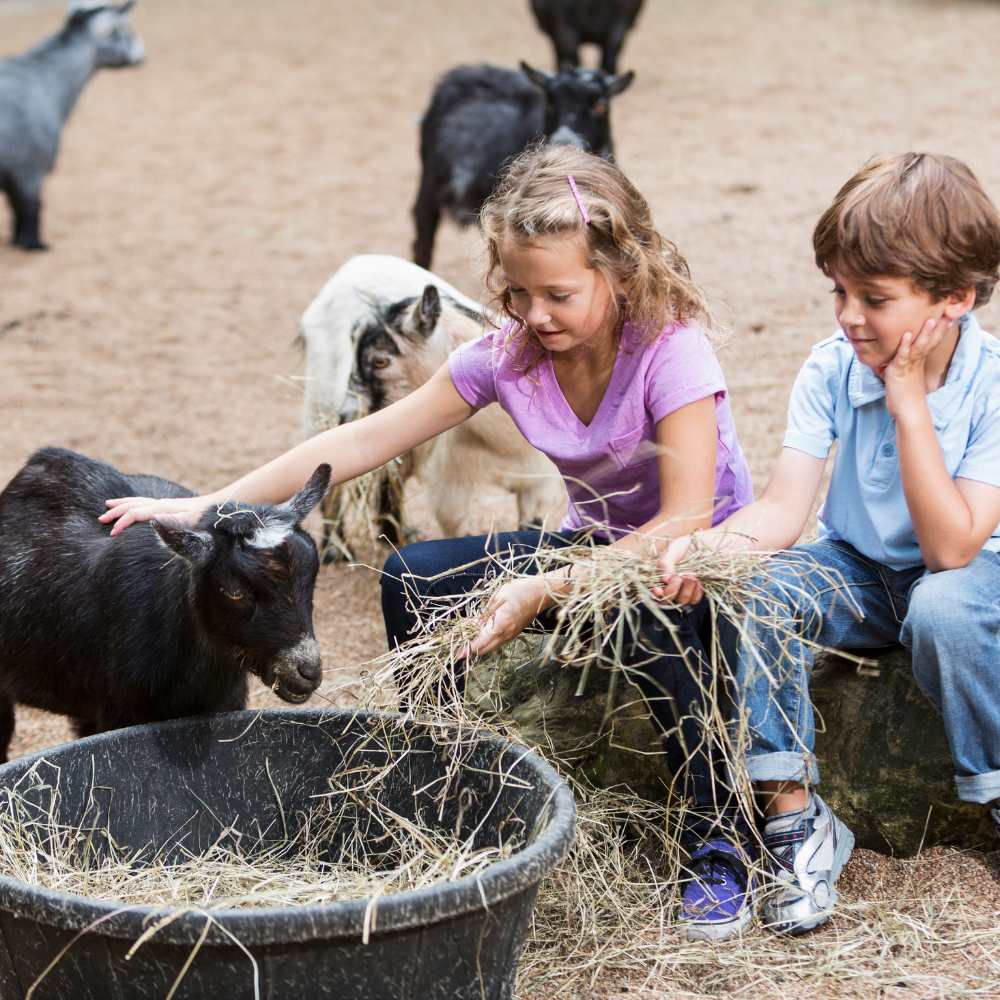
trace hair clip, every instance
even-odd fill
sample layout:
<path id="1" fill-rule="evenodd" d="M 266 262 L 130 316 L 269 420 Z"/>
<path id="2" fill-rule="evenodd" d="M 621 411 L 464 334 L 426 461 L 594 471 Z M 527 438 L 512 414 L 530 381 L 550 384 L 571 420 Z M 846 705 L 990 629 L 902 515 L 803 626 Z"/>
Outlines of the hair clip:
<path id="1" fill-rule="evenodd" d="M 591 220 L 585 208 L 581 198 L 573 175 L 569 174 L 566 177 L 572 193 L 575 200 L 584 223 L 589 226 L 591 222 Z"/>

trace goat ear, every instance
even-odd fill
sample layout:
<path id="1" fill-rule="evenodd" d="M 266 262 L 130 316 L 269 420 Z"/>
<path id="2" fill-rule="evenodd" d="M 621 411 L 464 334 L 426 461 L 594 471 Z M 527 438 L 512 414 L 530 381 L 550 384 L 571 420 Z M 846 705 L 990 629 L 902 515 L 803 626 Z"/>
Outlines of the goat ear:
<path id="1" fill-rule="evenodd" d="M 191 530 L 181 525 L 173 523 L 168 519 L 160 521 L 150 521 L 152 526 L 165 546 L 188 562 L 196 566 L 205 565 L 215 549 L 212 536 L 207 532 Z"/>
<path id="2" fill-rule="evenodd" d="M 544 91 L 547 87 L 552 78 L 551 75 L 543 71 L 537 70 L 522 60 L 519 64 L 521 71 L 531 82 Z"/>
<path id="3" fill-rule="evenodd" d="M 126 14 L 135 6 L 136 0 L 125 0 L 125 2 L 118 5 L 117 12 L 123 15 Z"/>
<path id="4" fill-rule="evenodd" d="M 297 523 L 301 522 L 322 500 L 330 487 L 331 467 L 327 464 L 322 464 L 317 468 L 304 486 L 291 498 L 280 506 L 291 513 Z"/>
<path id="5" fill-rule="evenodd" d="M 608 76 L 606 80 L 607 92 L 607 97 L 612 97 L 621 93 L 629 87 L 633 83 L 635 76 L 635 72 L 631 70 L 623 74 L 619 74 Z"/>
<path id="6" fill-rule="evenodd" d="M 433 284 L 426 285 L 420 298 L 414 308 L 412 315 L 414 331 L 424 338 L 429 337 L 434 331 L 440 318 L 442 309 L 439 291 Z"/>

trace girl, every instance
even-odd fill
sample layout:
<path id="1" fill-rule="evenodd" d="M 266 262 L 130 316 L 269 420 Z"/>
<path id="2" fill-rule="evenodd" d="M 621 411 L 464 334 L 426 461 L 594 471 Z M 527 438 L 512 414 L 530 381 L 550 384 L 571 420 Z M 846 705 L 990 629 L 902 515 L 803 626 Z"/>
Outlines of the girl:
<path id="1" fill-rule="evenodd" d="M 751 500 L 750 476 L 734 432 L 723 375 L 699 321 L 708 321 L 706 304 L 677 248 L 655 231 L 646 201 L 614 164 L 569 146 L 532 148 L 515 160 L 481 214 L 487 250 L 487 286 L 506 321 L 500 330 L 460 347 L 428 382 L 398 403 L 363 419 L 325 431 L 215 493 L 184 500 L 151 501 L 139 497 L 110 500 L 101 521 L 114 522 L 113 535 L 134 522 L 171 514 L 195 523 L 203 510 L 222 501 L 279 502 L 292 495 L 318 464 L 328 462 L 338 483 L 372 470 L 496 402 L 509 414 L 527 439 L 555 463 L 568 485 L 569 509 L 560 533 L 522 532 L 418 543 L 389 558 L 383 575 L 382 602 L 390 648 L 406 640 L 417 623 L 407 601 L 407 587 L 419 598 L 467 591 L 487 573 L 487 554 L 570 544 L 587 531 L 614 548 L 657 555 L 677 536 L 715 524 Z M 685 886 L 680 914 L 689 936 L 719 938 L 740 930 L 750 919 L 746 850 L 750 834 L 727 786 L 726 774 L 701 735 L 703 685 L 688 664 L 708 670 L 700 635 L 708 618 L 705 601 L 676 616 L 671 632 L 644 610 L 639 634 L 625 654 L 658 722 L 671 772 L 680 779 L 693 808 L 682 832 L 694 875 Z M 480 656 L 510 641 L 551 605 L 555 594 L 586 583 L 559 573 L 508 582 L 493 599 L 469 651 Z M 677 604 L 691 600 L 682 587 Z"/>

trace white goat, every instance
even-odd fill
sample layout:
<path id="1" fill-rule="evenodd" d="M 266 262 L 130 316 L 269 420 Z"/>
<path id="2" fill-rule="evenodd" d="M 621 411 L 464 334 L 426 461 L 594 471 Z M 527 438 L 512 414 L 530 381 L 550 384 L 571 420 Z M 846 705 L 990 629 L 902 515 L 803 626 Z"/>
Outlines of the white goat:
<path id="1" fill-rule="evenodd" d="M 482 335 L 485 329 L 484 308 L 432 273 L 400 258 L 383 255 L 362 255 L 351 258 L 330 279 L 304 313 L 299 329 L 307 351 L 303 428 L 306 435 L 384 407 L 422 385 L 458 345 Z M 518 527 L 500 524 L 476 503 L 477 494 L 496 486 L 515 493 L 519 523 L 556 527 L 565 506 L 565 490 L 555 466 L 525 440 L 508 416 L 498 406 L 490 406 L 407 455 L 400 469 L 403 480 L 416 474 L 425 488 L 432 511 L 447 535 Z M 400 498 L 390 489 L 382 489 L 379 514 L 383 531 L 394 545 L 402 542 Z M 340 501 L 331 495 L 323 508 L 329 522 Z M 333 547 L 326 545 L 326 559 L 335 558 Z"/>

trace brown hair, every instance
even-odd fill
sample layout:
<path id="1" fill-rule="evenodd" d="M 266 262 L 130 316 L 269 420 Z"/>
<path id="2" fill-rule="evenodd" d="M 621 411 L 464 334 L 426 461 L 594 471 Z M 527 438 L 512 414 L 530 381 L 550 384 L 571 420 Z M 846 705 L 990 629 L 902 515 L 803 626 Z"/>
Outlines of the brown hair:
<path id="1" fill-rule="evenodd" d="M 839 266 L 858 276 L 874 277 L 880 275 L 907 278 L 937 300 L 975 287 L 975 307 L 985 304 L 992 294 L 1000 266 L 1000 215 L 971 170 L 963 162 L 945 155 L 910 153 L 873 158 L 842 187 L 817 224 L 812 237 L 817 264 L 826 274 Z"/>
<path id="2" fill-rule="evenodd" d="M 581 234 L 586 239 L 588 266 L 598 269 L 610 285 L 620 288 L 622 301 L 615 303 L 630 323 L 642 331 L 644 341 L 656 340 L 668 322 L 701 321 L 707 328 L 712 324 L 703 294 L 693 281 L 686 261 L 674 244 L 656 232 L 647 202 L 616 165 L 600 157 L 567 145 L 544 145 L 529 148 L 512 162 L 481 211 L 480 220 L 486 243 L 485 284 L 495 310 L 515 323 L 514 340 L 535 348 L 535 357 L 527 362 L 529 369 L 544 351 L 534 338 L 527 340 L 523 323 L 512 310 L 510 289 L 502 273 L 500 249 L 506 236 L 527 241 L 541 236 Z M 580 199 L 591 222 L 585 223 L 567 179 L 572 174 Z"/>

